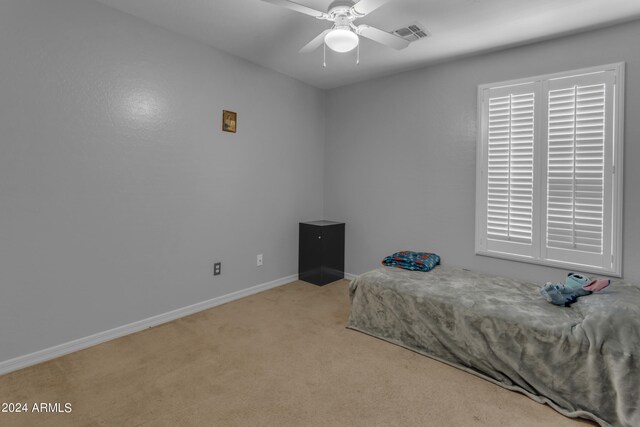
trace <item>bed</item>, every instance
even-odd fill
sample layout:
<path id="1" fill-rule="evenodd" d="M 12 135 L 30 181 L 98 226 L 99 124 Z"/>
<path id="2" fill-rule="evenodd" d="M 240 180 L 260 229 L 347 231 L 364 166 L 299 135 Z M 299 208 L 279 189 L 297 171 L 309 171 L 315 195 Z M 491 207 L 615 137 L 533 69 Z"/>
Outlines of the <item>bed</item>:
<path id="1" fill-rule="evenodd" d="M 348 327 L 399 345 L 480 376 L 508 389 L 520 392 L 539 402 L 547 404 L 566 416 L 591 419 L 603 426 L 640 426 L 640 287 L 617 280 L 602 292 L 581 298 L 570 307 L 555 306 L 545 301 L 538 292 L 539 284 L 531 283 L 444 266 L 439 266 L 429 272 L 415 272 L 389 267 L 382 267 L 359 276 L 352 281 L 349 288 L 351 306 Z"/>

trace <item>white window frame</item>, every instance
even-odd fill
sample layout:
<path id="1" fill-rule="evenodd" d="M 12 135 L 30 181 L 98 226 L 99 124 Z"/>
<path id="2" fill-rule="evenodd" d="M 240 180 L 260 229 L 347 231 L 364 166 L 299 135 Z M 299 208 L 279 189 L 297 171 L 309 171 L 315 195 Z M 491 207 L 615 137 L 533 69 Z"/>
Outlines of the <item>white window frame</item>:
<path id="1" fill-rule="evenodd" d="M 478 85 L 478 101 L 477 112 L 478 122 L 476 176 L 476 220 L 475 253 L 479 255 L 600 274 L 621 277 L 622 269 L 623 178 L 624 96 L 625 63 L 616 63 L 496 83 Z M 548 146 L 546 124 L 547 120 L 548 90 L 548 81 L 604 72 L 613 72 L 616 81 L 612 93 L 614 97 L 612 104 L 614 111 L 612 135 L 613 141 L 612 151 L 605 159 L 605 173 L 612 173 L 610 190 L 605 192 L 605 198 L 611 201 L 611 205 L 604 208 L 611 208 L 610 225 L 604 231 L 604 243 L 611 252 L 611 262 L 607 261 L 601 265 L 594 265 L 546 258 L 547 251 L 545 242 L 547 162 L 546 158 Z M 518 251 L 511 250 L 508 245 L 492 244 L 487 240 L 487 213 L 488 121 L 488 91 L 510 86 L 527 85 L 535 84 L 535 118 L 533 213 L 533 237 L 530 250 Z"/>

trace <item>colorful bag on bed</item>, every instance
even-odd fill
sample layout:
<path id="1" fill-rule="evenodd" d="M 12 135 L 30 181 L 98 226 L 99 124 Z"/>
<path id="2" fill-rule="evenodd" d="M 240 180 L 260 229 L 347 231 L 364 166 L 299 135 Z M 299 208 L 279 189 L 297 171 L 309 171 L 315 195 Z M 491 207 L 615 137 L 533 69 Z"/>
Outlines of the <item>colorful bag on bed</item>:
<path id="1" fill-rule="evenodd" d="M 440 258 L 437 254 L 424 252 L 400 251 L 386 257 L 382 260 L 382 264 L 386 266 L 401 268 L 413 271 L 422 271 L 426 272 L 431 270 L 440 262 Z"/>

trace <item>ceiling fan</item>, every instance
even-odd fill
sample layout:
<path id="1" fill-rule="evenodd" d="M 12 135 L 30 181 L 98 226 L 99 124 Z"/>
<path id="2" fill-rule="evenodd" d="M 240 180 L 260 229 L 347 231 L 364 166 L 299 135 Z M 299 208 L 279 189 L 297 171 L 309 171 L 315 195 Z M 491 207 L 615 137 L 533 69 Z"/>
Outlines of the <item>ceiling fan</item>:
<path id="1" fill-rule="evenodd" d="M 354 25 L 353 21 L 363 17 L 391 0 L 361 0 L 356 2 L 349 0 L 336 0 L 331 3 L 325 13 L 288 0 L 263 0 L 269 3 L 281 6 L 322 20 L 326 20 L 334 23 L 333 27 L 324 31 L 299 50 L 301 54 L 314 51 L 323 44 L 334 51 L 342 53 L 350 51 L 359 46 L 359 35 L 389 47 L 399 50 L 407 47 L 410 43 L 403 38 L 368 25 Z"/>

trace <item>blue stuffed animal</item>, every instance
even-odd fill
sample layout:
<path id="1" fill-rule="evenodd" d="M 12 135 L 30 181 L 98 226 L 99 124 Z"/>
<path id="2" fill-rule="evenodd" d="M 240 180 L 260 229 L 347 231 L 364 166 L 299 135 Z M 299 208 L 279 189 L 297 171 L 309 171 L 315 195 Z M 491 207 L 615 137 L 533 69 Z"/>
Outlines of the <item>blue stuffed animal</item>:
<path id="1" fill-rule="evenodd" d="M 591 291 L 584 289 L 584 286 L 592 282 L 588 277 L 575 273 L 569 273 L 564 284 L 548 282 L 540 291 L 543 297 L 550 303 L 567 307 L 571 304 L 576 301 L 578 297 L 588 295 L 592 293 Z"/>

